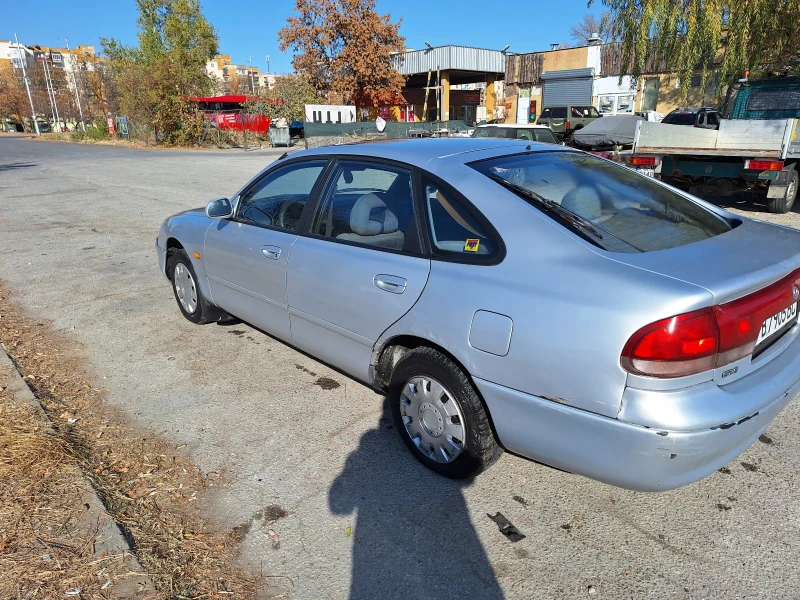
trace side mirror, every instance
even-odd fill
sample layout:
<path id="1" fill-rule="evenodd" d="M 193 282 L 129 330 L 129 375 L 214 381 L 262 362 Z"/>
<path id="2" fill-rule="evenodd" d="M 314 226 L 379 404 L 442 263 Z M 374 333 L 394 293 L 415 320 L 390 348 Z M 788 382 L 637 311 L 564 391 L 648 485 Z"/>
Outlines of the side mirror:
<path id="1" fill-rule="evenodd" d="M 228 198 L 218 198 L 210 201 L 207 205 L 205 209 L 206 216 L 210 218 L 228 218 L 232 216 L 233 212 L 232 204 Z"/>

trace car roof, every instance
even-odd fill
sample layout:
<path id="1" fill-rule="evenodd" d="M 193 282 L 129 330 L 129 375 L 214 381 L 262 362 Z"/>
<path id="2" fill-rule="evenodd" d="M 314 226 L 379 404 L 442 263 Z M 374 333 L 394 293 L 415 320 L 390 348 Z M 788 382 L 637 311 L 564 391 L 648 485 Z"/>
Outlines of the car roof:
<path id="1" fill-rule="evenodd" d="M 527 151 L 533 152 L 546 151 L 554 152 L 555 145 L 521 140 L 509 140 L 501 138 L 419 138 L 410 139 L 380 140 L 360 143 L 326 146 L 293 153 L 291 157 L 322 155 L 348 155 L 390 159 L 414 165 L 434 159 L 463 164 L 474 159 L 476 153 L 480 153 L 482 158 L 507 155 Z"/>
<path id="2" fill-rule="evenodd" d="M 545 125 L 531 124 L 527 124 L 511 123 L 507 124 L 497 123 L 493 123 L 491 124 L 483 124 L 476 126 L 479 128 L 516 128 L 514 129 L 520 128 L 529 129 L 533 128 L 544 129 L 551 129 Z"/>

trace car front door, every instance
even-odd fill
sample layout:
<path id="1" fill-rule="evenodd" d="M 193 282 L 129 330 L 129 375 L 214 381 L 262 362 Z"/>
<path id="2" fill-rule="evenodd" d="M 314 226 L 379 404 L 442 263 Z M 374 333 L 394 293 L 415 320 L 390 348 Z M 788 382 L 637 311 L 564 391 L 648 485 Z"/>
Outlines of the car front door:
<path id="1" fill-rule="evenodd" d="M 221 219 L 212 224 L 207 231 L 205 242 L 205 263 L 213 301 L 227 312 L 284 340 L 291 340 L 290 334 L 286 284 L 287 261 L 307 204 L 327 164 L 328 160 L 309 160 L 285 165 L 267 172 L 239 195 L 233 219 Z"/>
<path id="2" fill-rule="evenodd" d="M 292 339 L 298 347 L 362 380 L 367 380 L 373 346 L 382 333 L 411 309 L 425 287 L 430 269 L 430 259 L 423 253 L 410 169 L 402 166 L 359 159 L 341 159 L 336 166 L 326 190 L 319 203 L 308 235 L 299 237 L 292 247 L 287 280 Z"/>

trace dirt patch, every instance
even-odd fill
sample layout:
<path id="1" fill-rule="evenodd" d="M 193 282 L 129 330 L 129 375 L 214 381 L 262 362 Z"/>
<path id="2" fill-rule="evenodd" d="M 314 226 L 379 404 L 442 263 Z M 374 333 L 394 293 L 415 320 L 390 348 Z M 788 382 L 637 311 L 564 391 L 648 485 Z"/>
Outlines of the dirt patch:
<path id="1" fill-rule="evenodd" d="M 107 511 L 120 527 L 142 566 L 152 578 L 162 598 L 254 598 L 261 587 L 261 581 L 244 573 L 234 565 L 239 548 L 234 532 L 218 530 L 201 516 L 200 508 L 207 488 L 220 483 L 221 474 L 203 473 L 175 445 L 129 423 L 123 412 L 104 403 L 104 390 L 95 388 L 76 343 L 51 329 L 48 323 L 27 318 L 18 305 L 9 301 L 0 281 L 0 340 L 54 425 L 56 433 L 55 447 L 92 483 Z M 0 566 L 0 588 L 25 581 L 19 574 L 9 581 L 9 570 Z M 18 565 L 32 574 L 40 567 L 33 563 L 38 553 Z M 14 591 L 0 596 L 25 598 L 32 588 Z M 2 510 L 14 510 L 4 495 Z M 49 495 L 43 501 L 58 502 L 60 497 Z M 10 521 L 0 515 L 0 527 Z M 3 490 L 8 486 L 0 473 Z M 66 590 L 60 589 L 57 595 L 62 596 Z"/>

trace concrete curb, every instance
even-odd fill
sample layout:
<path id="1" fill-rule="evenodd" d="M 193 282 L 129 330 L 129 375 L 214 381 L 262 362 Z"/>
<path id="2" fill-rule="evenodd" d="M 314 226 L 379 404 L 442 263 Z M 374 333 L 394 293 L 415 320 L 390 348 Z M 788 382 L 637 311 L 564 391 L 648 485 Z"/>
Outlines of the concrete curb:
<path id="1" fill-rule="evenodd" d="M 85 478 L 81 480 L 82 495 L 81 502 L 86 510 L 78 526 L 95 530 L 94 553 L 96 559 L 117 555 L 124 555 L 127 565 L 131 572 L 136 574 L 116 583 L 108 590 L 111 598 L 127 599 L 132 598 L 144 598 L 154 593 L 155 589 L 151 581 L 132 552 L 130 546 L 112 517 L 108 514 L 99 498 L 89 482 Z M 51 423 L 38 400 L 23 379 L 2 346 L 0 344 L 0 389 L 4 388 L 16 402 L 25 403 L 35 408 L 46 422 Z"/>

